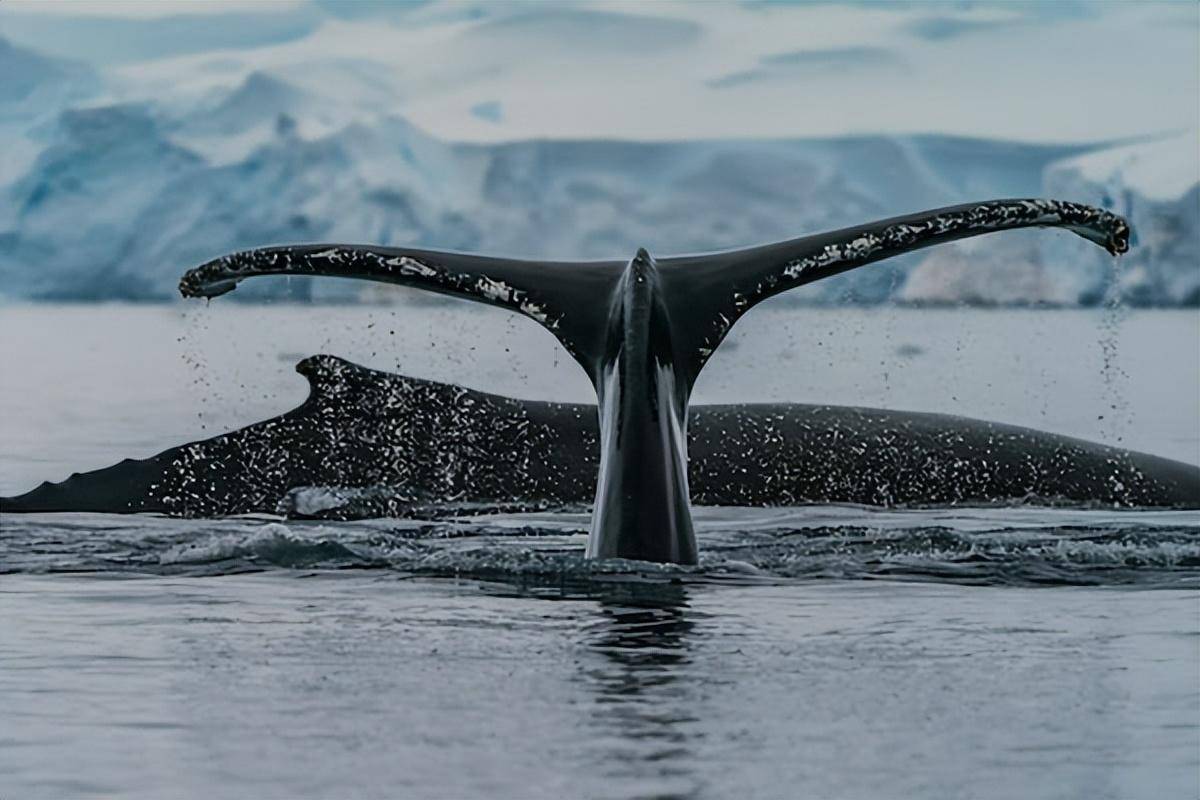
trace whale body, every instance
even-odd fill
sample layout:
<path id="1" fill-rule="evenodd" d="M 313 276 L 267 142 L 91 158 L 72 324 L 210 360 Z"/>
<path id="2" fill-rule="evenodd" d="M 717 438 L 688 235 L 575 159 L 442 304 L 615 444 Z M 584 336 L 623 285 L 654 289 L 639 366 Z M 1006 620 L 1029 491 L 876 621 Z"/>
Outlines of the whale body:
<path id="1" fill-rule="evenodd" d="M 575 263 L 525 260 L 419 249 L 347 244 L 286 245 L 231 253 L 186 271 L 179 284 L 183 296 L 212 298 L 234 290 L 244 279 L 265 275 L 319 275 L 394 283 L 493 305 L 529 316 L 553 334 L 589 377 L 597 396 L 599 465 L 586 555 L 686 564 L 698 563 L 691 507 L 688 425 L 691 394 L 697 377 L 737 321 L 759 302 L 782 292 L 911 251 L 984 234 L 1030 227 L 1056 227 L 1072 232 L 1115 255 L 1128 250 L 1130 229 L 1124 219 L 1100 208 L 1056 200 L 1014 199 L 965 204 L 867 223 L 863 225 L 735 251 L 657 259 L 640 247 L 632 259 Z"/>
<path id="2" fill-rule="evenodd" d="M 600 466 L 597 406 L 520 400 L 364 368 L 332 356 L 313 356 L 296 365 L 311 387 L 306 402 L 286 414 L 216 437 L 171 448 L 155 456 L 73 476 L 0 501 L 2 512 L 86 511 L 207 517 L 251 513 L 342 519 L 391 516 L 420 518 L 467 512 L 587 508 L 593 499 Z M 690 501 L 698 505 L 761 506 L 836 503 L 910 507 L 1015 503 L 1200 508 L 1200 466 L 1029 429 L 946 415 L 823 405 L 785 404 L 694 405 L 688 429 Z"/>
<path id="3" fill-rule="evenodd" d="M 1055 200 L 1021 199 L 964 204 L 742 250 L 657 259 L 641 248 L 631 259 L 577 263 L 532 261 L 418 249 L 339 244 L 284 245 L 228 254 L 186 272 L 179 283 L 183 296 L 212 298 L 232 291 L 244 279 L 265 275 L 322 275 L 398 284 L 486 303 L 529 316 L 550 332 L 584 370 L 596 390 L 597 407 L 524 402 L 403 379 L 343 379 L 288 415 L 205 442 L 40 488 L 6 503 L 9 508 L 48 507 L 69 497 L 120 508 L 119 493 L 96 488 L 123 480 L 126 509 L 188 514 L 236 513 L 269 505 L 296 513 L 410 513 L 416 508 L 476 503 L 542 507 L 592 501 L 587 555 L 694 565 L 698 558 L 691 503 L 762 504 L 804 501 L 929 504 L 1038 498 L 1124 505 L 1180 505 L 1194 502 L 1195 470 L 1174 462 L 1022 429 L 930 415 L 798 405 L 690 407 L 695 380 L 734 324 L 756 304 L 781 292 L 911 251 L 974 236 L 1020 228 L 1053 227 L 1070 231 L 1116 255 L 1128 249 L 1130 230 L 1125 220 L 1103 209 Z M 346 373 L 355 372 L 342 362 L 314 361 L 309 367 Z M 362 408 L 366 395 L 382 405 Z"/>

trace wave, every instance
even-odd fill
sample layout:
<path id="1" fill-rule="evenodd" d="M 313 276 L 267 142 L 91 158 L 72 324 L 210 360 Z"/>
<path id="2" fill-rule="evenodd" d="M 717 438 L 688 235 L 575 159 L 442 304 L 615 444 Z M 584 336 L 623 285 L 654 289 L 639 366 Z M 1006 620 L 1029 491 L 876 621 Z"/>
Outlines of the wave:
<path id="1" fill-rule="evenodd" d="M 574 513 L 499 514 L 436 521 L 382 520 L 351 522 L 287 521 L 258 516 L 216 520 L 181 520 L 147 515 L 55 514 L 5 518 L 0 539 L 0 572 L 218 575 L 267 570 L 377 570 L 400 577 L 469 578 L 533 587 L 579 587 L 616 581 L 749 583 L 841 579 L 915 580 L 978 585 L 1120 585 L 1200 587 L 1200 518 L 1191 512 L 1007 508 L 889 511 L 851 506 L 808 506 L 783 509 L 698 508 L 701 563 L 695 567 L 583 558 L 588 516 Z"/>

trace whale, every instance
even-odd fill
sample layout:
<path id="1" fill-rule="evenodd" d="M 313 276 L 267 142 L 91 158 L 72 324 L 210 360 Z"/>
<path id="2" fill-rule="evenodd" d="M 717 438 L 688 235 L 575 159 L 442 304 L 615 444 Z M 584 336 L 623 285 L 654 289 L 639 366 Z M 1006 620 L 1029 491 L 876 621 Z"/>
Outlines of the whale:
<path id="1" fill-rule="evenodd" d="M 327 354 L 300 360 L 295 369 L 308 380 L 309 394 L 300 406 L 279 416 L 201 441 L 186 443 L 143 460 L 127 460 L 0 500 L 3 513 L 77 511 L 162 514 L 185 518 L 275 513 L 292 518 L 347 519 L 386 517 L 425 519 L 493 512 L 588 511 L 600 469 L 600 423 L 596 405 L 522 400 L 366 368 Z M 1200 507 L 1200 466 L 1030 429 L 948 415 L 826 405 L 784 404 L 732 404 L 692 406 L 688 430 L 690 500 L 698 506 L 787 506 L 836 503 L 909 508 L 1003 504 L 1097 506 L 1113 508 Z"/>
<path id="2" fill-rule="evenodd" d="M 932 210 L 744 250 L 657 259 L 641 248 L 629 261 L 561 262 L 531 261 L 419 249 L 337 244 L 282 245 L 224 255 L 184 273 L 179 286 L 184 297 L 213 298 L 234 290 L 242 280 L 263 275 L 318 275 L 379 281 L 409 286 L 498 306 L 533 318 L 552 334 L 589 376 L 597 395 L 595 439 L 584 438 L 568 460 L 527 457 L 524 466 L 507 463 L 512 453 L 528 453 L 530 420 L 543 414 L 577 428 L 590 411 L 551 404 L 525 405 L 526 422 L 490 469 L 471 457 L 504 428 L 462 426 L 461 414 L 449 414 L 452 425 L 429 420 L 448 444 L 427 449 L 440 457 L 423 463 L 402 446 L 396 458 L 408 474 L 353 482 L 353 504 L 342 487 L 317 503 L 315 490 L 289 493 L 299 511 L 319 505 L 451 503 L 489 497 L 536 498 L 548 504 L 593 491 L 587 555 L 687 564 L 698 561 L 691 502 L 768 502 L 765 497 L 880 502 L 957 502 L 964 498 L 992 501 L 1019 496 L 1137 505 L 1176 505 L 1189 502 L 1192 474 L 1184 464 L 985 423 L 869 410 L 803 406 L 707 408 L 722 440 L 690 461 L 704 436 L 689 435 L 690 397 L 696 378 L 738 319 L 763 300 L 784 291 L 907 252 L 972 236 L 1021 228 L 1052 227 L 1071 231 L 1116 255 L 1128 249 L 1130 229 L 1123 219 L 1103 209 L 1051 199 L 992 200 Z M 813 440 L 811 430 L 840 432 L 848 425 L 861 431 L 861 451 L 833 463 L 806 446 L 844 448 L 844 443 Z M 220 482 L 210 473 L 185 470 L 188 509 L 211 507 Z M 906 448 L 927 458 L 889 472 L 886 454 Z M 804 448 L 775 459 L 754 460 L 779 440 Z M 29 494 L 83 489 L 85 475 Z M 360 438 L 388 452 L 389 442 L 377 430 Z M 862 467 L 857 480 L 838 468 L 847 464 Z M 33 502 L 28 495 L 8 501 L 9 508 Z M 421 471 L 443 478 L 432 489 Z M 700 479 L 709 485 L 694 493 L 688 482 Z M 956 488 L 932 488 L 943 479 Z M 839 481 L 854 489 L 830 490 Z M 947 437 L 969 443 L 957 449 Z M 730 436 L 730 425 L 747 438 Z"/>
<path id="3" fill-rule="evenodd" d="M 691 393 L 698 375 L 737 320 L 760 302 L 779 293 L 911 251 L 984 234 L 1024 228 L 1051 227 L 1070 231 L 1116 255 L 1128 249 L 1130 229 L 1126 221 L 1105 209 L 1043 198 L 986 201 L 930 210 L 762 246 L 713 254 L 656 258 L 640 247 L 631 259 L 572 263 L 522 260 L 418 249 L 336 244 L 288 245 L 253 249 L 222 256 L 185 272 L 179 286 L 184 297 L 214 298 L 234 290 L 242 280 L 263 275 L 333 276 L 399 284 L 501 307 L 531 317 L 551 333 L 582 368 L 596 390 L 600 458 L 586 555 L 684 564 L 698 563 L 690 505 L 687 428 Z"/>

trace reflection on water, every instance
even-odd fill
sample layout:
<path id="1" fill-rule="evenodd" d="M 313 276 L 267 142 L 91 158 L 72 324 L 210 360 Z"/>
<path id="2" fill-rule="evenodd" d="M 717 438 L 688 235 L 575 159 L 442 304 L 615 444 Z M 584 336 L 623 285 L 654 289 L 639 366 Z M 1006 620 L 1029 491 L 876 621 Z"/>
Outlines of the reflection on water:
<path id="1" fill-rule="evenodd" d="M 0 793 L 22 798 L 96 796 L 144 799 L 391 797 L 466 799 L 825 797 L 1117 798 L 1197 797 L 1196 593 L 1169 589 L 969 587 L 931 583 L 797 581 L 772 584 L 675 583 L 676 578 L 591 580 L 585 590 L 472 578 L 421 580 L 356 569 L 212 577 L 12 574 L 0 577 L 3 641 L 0 651 Z"/>
<path id="2" fill-rule="evenodd" d="M 698 613 L 689 606 L 687 587 L 672 583 L 614 584 L 599 602 L 597 618 L 584 629 L 584 643 L 592 657 L 585 662 L 584 677 L 596 696 L 591 716 L 602 744 L 596 755 L 606 776 L 643 796 L 679 798 L 696 796 L 701 787 L 694 765 L 694 739 L 700 735 L 697 695 L 700 690 L 693 674 L 692 648 L 697 632 Z M 614 794 L 627 794 L 614 785 Z"/>

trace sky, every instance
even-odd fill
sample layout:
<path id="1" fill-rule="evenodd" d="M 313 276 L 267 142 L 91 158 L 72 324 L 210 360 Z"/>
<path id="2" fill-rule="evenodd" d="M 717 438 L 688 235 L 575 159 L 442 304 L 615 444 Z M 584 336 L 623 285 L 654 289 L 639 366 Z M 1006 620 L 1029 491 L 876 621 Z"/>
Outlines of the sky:
<path id="1" fill-rule="evenodd" d="M 633 2 L 522 3 L 482 2 L 347 3 L 294 0 L 271 2 L 6 2 L 0 3 L 0 35 L 16 45 L 89 64 L 106 79 L 107 101 L 148 100 L 202 108 L 206 98 L 262 70 L 302 86 L 343 119 L 396 113 L 440 138 L 469 141 L 557 138 L 687 139 L 822 136 L 868 133 L 942 133 L 1043 142 L 1098 141 L 1197 129 L 1200 124 L 1200 3 L 1045 2 L 939 3 Z"/>

